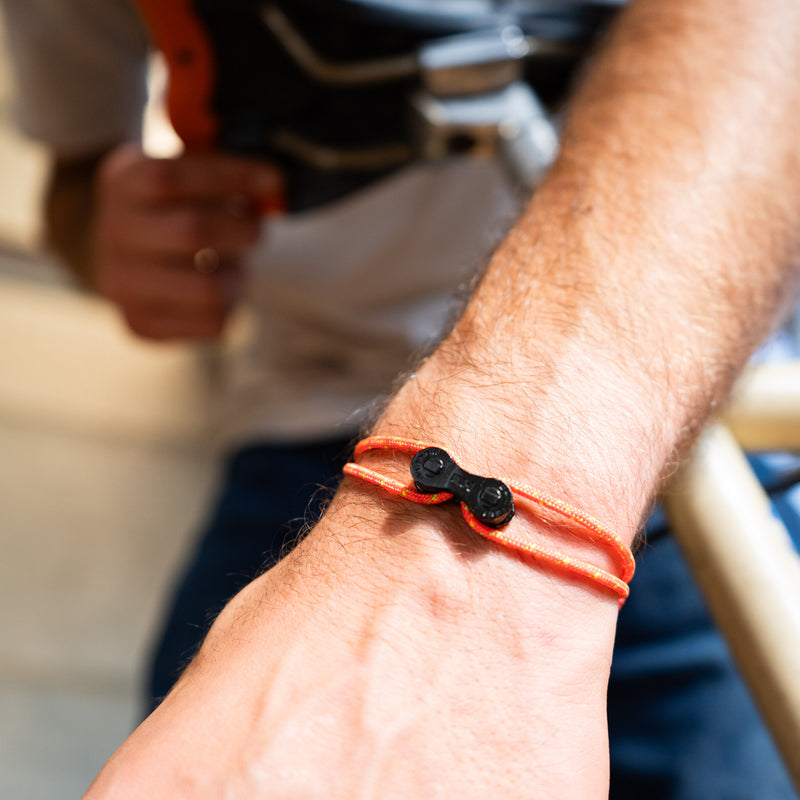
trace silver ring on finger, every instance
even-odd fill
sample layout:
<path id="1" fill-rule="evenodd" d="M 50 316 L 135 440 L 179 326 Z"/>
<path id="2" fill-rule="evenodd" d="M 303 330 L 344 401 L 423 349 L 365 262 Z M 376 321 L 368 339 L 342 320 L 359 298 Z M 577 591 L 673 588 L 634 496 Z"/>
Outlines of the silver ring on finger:
<path id="1" fill-rule="evenodd" d="M 218 271 L 220 267 L 220 255 L 214 248 L 208 247 L 203 247 L 196 251 L 193 257 L 193 266 L 196 272 L 205 275 L 209 275 Z"/>

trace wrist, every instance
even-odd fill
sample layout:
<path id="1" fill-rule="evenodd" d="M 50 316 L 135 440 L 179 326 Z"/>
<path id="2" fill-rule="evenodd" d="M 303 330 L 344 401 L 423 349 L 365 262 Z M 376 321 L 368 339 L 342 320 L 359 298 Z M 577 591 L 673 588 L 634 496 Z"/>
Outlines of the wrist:
<path id="1" fill-rule="evenodd" d="M 451 623 L 457 629 L 475 633 L 479 638 L 497 634 L 519 639 L 519 655 L 534 664 L 545 654 L 571 659 L 574 665 L 591 663 L 603 682 L 603 670 L 610 662 L 618 608 L 617 597 L 608 590 L 546 567 L 482 537 L 467 525 L 456 503 L 424 507 L 383 494 L 380 489 L 347 478 L 322 521 L 297 551 L 298 561 L 285 565 L 290 572 L 301 576 L 305 564 L 314 569 L 306 575 L 316 583 L 326 574 L 335 583 L 342 581 L 350 595 L 356 585 L 363 604 L 372 607 L 396 600 L 420 616 Z M 519 512 L 511 524 L 525 535 L 545 540 L 553 534 L 546 525 Z"/>
<path id="2" fill-rule="evenodd" d="M 139 733 L 139 742 L 153 741 L 166 726 L 170 738 L 158 740 L 160 764 L 170 763 L 170 749 L 205 723 L 211 726 L 213 747 L 201 765 L 237 758 L 236 746 L 245 730 L 247 754 L 257 753 L 257 763 L 278 763 L 277 775 L 305 774 L 308 763 L 331 771 L 320 796 L 354 796 L 357 792 L 347 784 L 349 759 L 340 747 L 362 742 L 354 772 L 385 775 L 387 754 L 406 773 L 438 775 L 442 764 L 471 762 L 478 747 L 482 764 L 480 781 L 468 795 L 483 796 L 512 781 L 508 796 L 527 797 L 534 778 L 537 797 L 592 797 L 607 781 L 606 711 L 605 694 L 617 604 L 589 602 L 580 590 L 534 578 L 527 567 L 515 574 L 515 563 L 449 521 L 446 510 L 410 508 L 347 481 L 316 528 L 294 551 L 230 602 L 213 626 L 202 649 L 171 695 Z M 405 788 L 391 797 L 423 796 L 424 787 Z M 576 752 L 581 768 L 566 776 L 564 763 L 574 770 Z M 380 763 L 370 760 L 377 745 Z M 302 742 L 301 752 L 286 749 Z"/>
<path id="3" fill-rule="evenodd" d="M 479 353 L 471 346 L 467 365 L 453 342 L 447 342 L 401 389 L 372 431 L 373 435 L 416 439 L 446 449 L 465 470 L 529 485 L 591 514 L 616 532 L 627 545 L 633 541 L 657 487 L 664 461 L 669 458 L 669 445 L 663 442 L 656 417 L 642 390 L 618 369 L 589 361 L 601 361 L 597 352 L 588 358 L 577 353 L 566 356 L 555 377 L 548 357 L 526 357 L 525 362 L 492 369 L 484 365 L 501 363 L 492 352 Z M 370 455 L 366 464 L 383 462 L 386 456 Z"/>

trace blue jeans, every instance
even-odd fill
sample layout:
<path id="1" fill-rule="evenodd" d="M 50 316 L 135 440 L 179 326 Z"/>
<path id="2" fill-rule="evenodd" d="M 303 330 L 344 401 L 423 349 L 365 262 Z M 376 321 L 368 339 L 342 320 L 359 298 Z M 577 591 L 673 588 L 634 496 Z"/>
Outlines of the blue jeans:
<path id="1" fill-rule="evenodd" d="M 702 600 L 672 539 L 665 535 L 640 552 L 631 595 L 620 615 L 608 702 L 611 766 L 611 800 L 797 800 L 782 764 L 732 664 L 725 645 L 711 623 Z M 199 645 L 212 620 L 229 598 L 292 545 L 305 520 L 313 519 L 336 481 L 350 448 L 346 440 L 300 447 L 253 446 L 236 453 L 227 465 L 223 487 L 208 528 L 178 589 L 153 661 L 150 685 L 151 708 L 165 695 Z M 791 502 L 782 506 L 798 542 L 800 527 Z"/>

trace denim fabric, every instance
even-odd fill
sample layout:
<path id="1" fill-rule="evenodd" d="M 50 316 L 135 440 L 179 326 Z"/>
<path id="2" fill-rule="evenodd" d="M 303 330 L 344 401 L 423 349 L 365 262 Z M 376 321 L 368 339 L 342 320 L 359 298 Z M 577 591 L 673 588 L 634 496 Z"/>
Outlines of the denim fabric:
<path id="1" fill-rule="evenodd" d="M 612 774 L 610 800 L 797 800 L 782 764 L 732 664 L 726 647 L 711 623 L 702 600 L 671 537 L 661 536 L 639 554 L 630 598 L 620 614 L 608 705 Z M 152 708 L 164 696 L 198 646 L 215 615 L 234 593 L 274 561 L 295 541 L 304 519 L 315 518 L 324 494 L 318 487 L 336 485 L 349 443 L 338 441 L 326 444 L 288 448 L 257 446 L 240 451 L 228 463 L 222 491 L 208 529 L 180 585 L 154 660 L 149 699 Z M 786 514 L 796 541 L 800 542 L 800 520 L 791 496 L 779 499 L 775 505 Z M 757 470 L 768 478 L 776 468 L 766 459 L 756 462 Z"/>
<path id="2" fill-rule="evenodd" d="M 157 642 L 148 679 L 148 713 L 165 696 L 196 651 L 214 619 L 228 600 L 255 577 L 277 562 L 286 549 L 293 547 L 306 522 L 311 522 L 320 512 L 323 502 L 331 495 L 352 447 L 350 441 L 343 441 L 295 447 L 253 446 L 237 451 L 224 466 L 222 486 L 207 527 L 177 585 L 163 629 Z"/>

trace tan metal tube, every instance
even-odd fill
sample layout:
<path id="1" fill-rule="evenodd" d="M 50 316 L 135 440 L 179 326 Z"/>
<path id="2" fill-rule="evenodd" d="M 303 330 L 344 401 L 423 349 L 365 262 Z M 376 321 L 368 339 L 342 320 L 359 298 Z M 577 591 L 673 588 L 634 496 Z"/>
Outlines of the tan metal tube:
<path id="1" fill-rule="evenodd" d="M 675 478 L 664 500 L 677 539 L 704 594 L 715 621 L 726 638 L 798 789 L 800 789 L 800 561 L 783 526 L 773 517 L 768 500 L 732 434 L 720 423 L 706 431 L 693 454 Z"/>
<path id="2" fill-rule="evenodd" d="M 747 450 L 800 450 L 800 362 L 794 361 L 785 363 L 760 365 L 749 369 L 738 382 L 729 405 L 724 414 L 724 419 L 738 441 Z"/>

